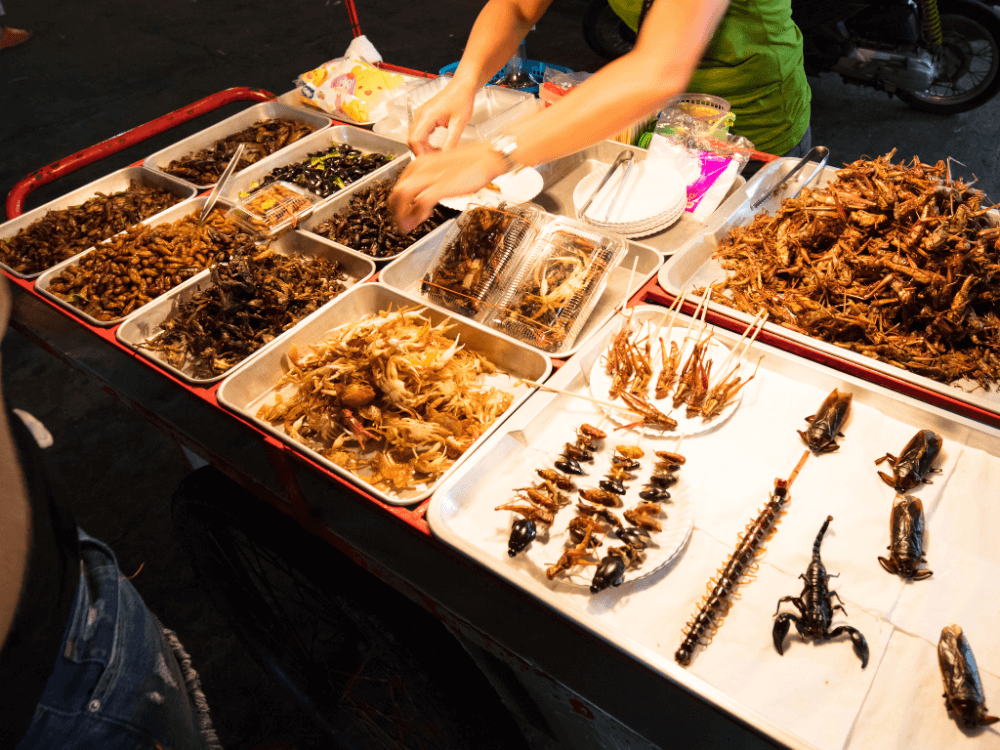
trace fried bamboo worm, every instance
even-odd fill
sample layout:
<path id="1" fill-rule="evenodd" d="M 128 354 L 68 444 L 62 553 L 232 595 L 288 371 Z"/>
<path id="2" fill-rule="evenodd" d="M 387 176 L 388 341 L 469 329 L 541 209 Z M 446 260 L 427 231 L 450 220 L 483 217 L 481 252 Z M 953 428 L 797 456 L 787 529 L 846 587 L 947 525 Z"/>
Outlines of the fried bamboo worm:
<path id="1" fill-rule="evenodd" d="M 698 612 L 684 630 L 685 638 L 675 654 L 675 660 L 684 667 L 689 665 L 698 646 L 707 647 L 732 605 L 733 596 L 739 586 L 749 582 L 757 568 L 757 560 L 766 550 L 765 544 L 773 537 L 789 499 L 789 489 L 811 453 L 807 449 L 787 479 L 777 478 L 769 500 L 761 509 L 756 517 L 738 537 L 738 545 L 726 564 L 709 582 L 710 590 L 704 597 Z"/>

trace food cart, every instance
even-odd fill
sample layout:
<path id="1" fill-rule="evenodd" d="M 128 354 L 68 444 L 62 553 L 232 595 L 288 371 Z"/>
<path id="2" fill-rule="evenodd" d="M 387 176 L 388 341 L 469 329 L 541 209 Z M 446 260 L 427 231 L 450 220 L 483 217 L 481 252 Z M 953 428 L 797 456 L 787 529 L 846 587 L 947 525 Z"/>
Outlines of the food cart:
<path id="1" fill-rule="evenodd" d="M 976 650 L 987 700 L 1000 700 L 1000 665 L 989 627 L 997 608 L 986 595 L 997 552 L 988 541 L 992 508 L 982 501 L 999 477 L 996 408 L 980 394 L 969 396 L 786 334 L 766 323 L 752 351 L 764 357 L 754 379 L 716 421 L 685 423 L 684 438 L 631 423 L 574 394 L 605 400 L 595 387 L 606 351 L 625 317 L 615 310 L 627 298 L 635 323 L 653 327 L 681 294 L 707 282 L 698 276 L 716 234 L 753 216 L 745 211 L 790 165 L 781 161 L 732 194 L 705 228 L 681 223 L 651 239 L 627 243 L 572 345 L 556 353 L 459 317 L 461 338 L 491 353 L 519 381 L 544 382 L 552 391 L 521 385 L 509 408 L 440 479 L 412 494 L 360 481 L 355 473 L 290 438 L 286 430 L 259 415 L 287 360 L 289 346 L 314 344 L 331 328 L 407 302 L 428 306 L 434 324 L 450 313 L 419 292 L 449 236 L 447 228 L 435 230 L 377 270 L 374 261 L 307 231 L 326 208 L 395 169 L 391 161 L 340 194 L 328 196 L 283 239 L 286 254 L 324 252 L 347 266 L 353 288 L 302 320 L 221 378 L 200 379 L 136 344 L 164 321 L 166 302 L 141 304 L 120 316 L 101 320 L 48 290 L 60 273 L 82 255 L 33 275 L 5 268 L 15 290 L 18 329 L 108 387 L 165 433 L 431 612 L 466 642 L 484 670 L 522 715 L 540 715 L 545 729 L 565 747 L 775 746 L 796 748 L 990 746 L 997 741 L 992 728 L 963 731 L 945 711 L 934 650 L 941 627 L 959 622 Z M 584 469 L 594 485 L 609 467 L 614 444 L 681 453 L 686 457 L 647 558 L 621 585 L 590 594 L 590 570 L 550 581 L 543 569 L 559 557 L 560 541 L 535 539 L 530 556 L 507 555 L 511 513 L 494 511 L 541 466 L 553 464 L 583 424 L 594 424 L 607 434 L 596 463 Z M 758 581 L 745 584 L 713 640 L 684 668 L 674 657 L 713 577 L 775 490 L 775 478 L 789 477 L 805 447 L 797 434 L 833 388 L 853 394 L 852 415 L 844 425 L 839 451 L 808 457 L 792 485 L 784 519 L 759 562 Z M 894 493 L 878 477 L 874 459 L 900 450 L 917 429 L 932 429 L 945 440 L 934 484 L 908 489 L 923 499 L 928 514 L 930 580 L 907 582 L 880 569 Z M 812 644 L 791 634 L 781 656 L 772 644 L 775 607 L 781 597 L 798 596 L 817 532 L 826 516 L 835 517 L 821 552 L 849 613 L 841 619 L 865 634 L 870 652 L 863 670 L 848 638 Z M 14 236 L 27 222 L 16 220 L 29 189 L 226 100 L 271 101 L 266 91 L 231 90 L 40 171 L 12 191 L 0 237 Z M 539 169 L 545 184 L 536 202 L 555 216 L 572 217 L 574 184 L 610 163 L 622 147 L 609 142 Z M 712 304 L 702 311 L 724 352 L 734 348 L 750 321 Z M 332 124 L 303 139 L 302 156 L 321 138 L 377 151 L 373 133 Z M 699 331 L 698 304 L 686 301 L 666 333 Z M 212 274 L 201 271 L 180 282 L 171 301 L 195 294 Z M 84 188 L 31 214 L 78 204 L 109 184 Z M 180 215 L 199 210 L 205 202 L 179 183 Z M 278 167 L 295 146 L 267 157 Z M 175 220 L 174 215 L 156 214 L 152 225 Z"/>

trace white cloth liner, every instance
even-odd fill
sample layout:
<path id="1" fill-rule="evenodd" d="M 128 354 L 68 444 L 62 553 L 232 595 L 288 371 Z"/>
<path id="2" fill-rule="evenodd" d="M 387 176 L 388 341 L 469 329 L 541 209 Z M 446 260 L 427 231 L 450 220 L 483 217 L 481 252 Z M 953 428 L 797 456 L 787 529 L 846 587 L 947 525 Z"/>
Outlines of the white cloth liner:
<path id="1" fill-rule="evenodd" d="M 988 503 L 1000 482 L 1000 458 L 946 438 L 932 483 L 910 490 L 925 503 L 925 552 L 933 578 L 911 583 L 883 571 L 876 557 L 886 556 L 894 491 L 877 477 L 878 469 L 891 473 L 887 462 L 875 467 L 874 460 L 888 451 L 896 456 L 922 425 L 893 420 L 893 403 L 869 395 L 867 404 L 856 399 L 837 452 L 809 458 L 793 486 L 787 512 L 761 561 L 757 579 L 744 587 L 709 648 L 698 651 L 688 670 L 814 747 L 825 750 L 882 747 L 998 747 L 998 731 L 992 727 L 965 737 L 945 710 L 935 649 L 942 625 L 958 623 L 965 629 L 977 658 L 991 712 L 1000 712 L 1000 640 L 996 636 L 1000 546 L 995 542 L 1000 511 Z M 503 429 L 511 431 L 494 451 L 487 446 L 462 472 L 461 485 L 444 489 L 433 497 L 449 530 L 495 558 L 498 565 L 519 569 L 530 588 L 540 585 L 554 591 L 584 623 L 592 615 L 619 631 L 624 649 L 649 650 L 670 663 L 682 639 L 681 630 L 697 610 L 708 581 L 727 561 L 741 532 L 766 501 L 775 478 L 787 476 L 804 451 L 798 431 L 830 391 L 780 374 L 779 355 L 768 355 L 732 419 L 717 430 L 684 439 L 680 450 L 688 459 L 680 474 L 697 495 L 695 529 L 684 551 L 670 566 L 645 579 L 593 596 L 580 588 L 530 577 L 528 567 L 506 555 L 509 515 L 493 511 L 535 466 L 551 465 L 552 455 L 582 422 L 600 423 L 600 410 L 594 403 L 562 397 L 543 409 L 529 400 Z M 820 643 L 805 643 L 791 626 L 783 658 L 772 645 L 771 632 L 777 599 L 800 594 L 817 532 L 827 515 L 834 516 L 820 554 L 848 613 L 835 612 L 834 625 L 851 624 L 864 634 L 871 650 L 870 664 L 863 670 L 847 636 Z M 674 450 L 676 437 L 641 438 L 645 450 Z M 606 451 L 621 443 L 637 443 L 636 434 L 622 431 L 608 438 Z M 639 473 L 640 481 L 649 475 L 652 460 L 647 456 Z M 580 375 L 572 382 L 588 393 Z"/>

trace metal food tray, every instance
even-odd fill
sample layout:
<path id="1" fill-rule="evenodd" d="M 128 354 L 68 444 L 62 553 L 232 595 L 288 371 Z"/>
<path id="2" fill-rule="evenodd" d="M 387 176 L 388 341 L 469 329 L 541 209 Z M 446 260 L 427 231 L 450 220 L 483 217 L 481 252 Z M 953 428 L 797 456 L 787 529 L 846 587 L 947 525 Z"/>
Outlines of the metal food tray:
<path id="1" fill-rule="evenodd" d="M 377 258 L 324 236 L 313 233 L 313 229 L 331 217 L 345 209 L 356 192 L 369 188 L 376 182 L 394 178 L 410 163 L 413 156 L 408 152 L 378 170 L 377 178 L 369 175 L 351 184 L 331 198 L 318 205 L 306 219 L 299 224 L 299 229 L 309 232 L 318 240 L 325 242 L 346 252 L 380 263 L 391 261 L 408 252 L 417 243 L 436 233 L 446 231 L 454 220 L 450 219 L 396 255 Z"/>
<path id="2" fill-rule="evenodd" d="M 610 273 L 603 291 L 572 346 L 563 351 L 551 352 L 519 342 L 518 344 L 548 357 L 568 357 L 575 353 L 612 317 L 628 291 L 634 293 L 653 277 L 662 262 L 662 257 L 654 249 L 630 241 L 623 259 Z M 417 242 L 404 254 L 381 270 L 379 282 L 399 291 L 420 299 L 425 304 L 444 310 L 447 309 L 425 297 L 420 291 L 421 281 L 429 271 L 447 237 L 447 233 L 441 231 L 448 223 Z M 494 334 L 512 342 L 518 340 L 493 330 Z M 632 272 L 635 263 L 635 275 L 628 290 Z"/>
<path id="3" fill-rule="evenodd" d="M 758 356 L 766 355 L 731 419 L 684 441 L 678 450 L 687 457 L 672 492 L 688 492 L 695 498 L 695 529 L 677 561 L 651 575 L 593 595 L 583 586 L 547 580 L 523 560 L 506 554 L 511 515 L 493 510 L 534 479 L 533 469 L 549 465 L 580 423 L 594 424 L 608 432 L 601 455 L 619 444 L 638 444 L 647 450 L 635 484 L 648 475 L 651 449 L 677 450 L 676 438 L 631 430 L 614 432 L 597 405 L 545 390 L 535 393 L 432 497 L 425 516 L 435 536 L 664 677 L 663 724 L 669 726 L 690 721 L 671 701 L 672 690 L 691 693 L 782 747 L 821 750 L 860 750 L 887 745 L 906 748 L 997 747 L 997 729 L 966 734 L 944 708 L 936 652 L 941 627 L 957 621 L 965 630 L 976 654 L 988 701 L 1000 701 L 1000 646 L 995 637 L 996 605 L 976 593 L 994 584 L 1000 556 L 994 537 L 1000 510 L 989 500 L 1000 485 L 1000 431 L 758 342 L 745 365 L 751 372 Z M 737 536 L 767 500 L 776 476 L 787 477 L 805 449 L 796 433 L 834 387 L 854 394 L 838 452 L 809 457 L 792 487 L 785 515 L 760 560 L 756 579 L 743 587 L 710 646 L 698 650 L 687 669 L 673 661 L 686 625 L 697 611 L 707 584 L 737 547 Z M 932 484 L 911 490 L 926 506 L 925 552 L 933 577 L 913 584 L 882 570 L 875 557 L 886 554 L 894 491 L 880 480 L 872 460 L 887 450 L 897 454 L 918 429 L 934 429 L 945 441 Z M 872 653 L 864 671 L 847 638 L 809 644 L 790 629 L 783 657 L 776 652 L 771 633 L 778 598 L 799 595 L 818 529 L 828 514 L 835 516 L 820 551 L 849 614 L 835 613 L 835 624 L 850 624 L 864 633 Z M 548 381 L 554 387 L 589 396 L 588 375 L 618 328 L 611 322 Z M 635 320 L 658 320 L 663 307 L 635 307 Z M 731 348 L 738 335 L 716 327 L 713 335 Z M 596 485 L 597 476 L 576 477 L 578 487 Z M 691 318 L 680 316 L 677 324 L 686 328 Z"/>
<path id="4" fill-rule="evenodd" d="M 751 205 L 789 173 L 800 160 L 792 158 L 779 158 L 760 171 L 746 186 L 726 200 L 704 226 L 704 231 L 691 239 L 659 270 L 658 284 L 673 296 L 725 279 L 726 273 L 711 255 L 731 228 L 748 225 L 758 213 L 776 211 L 781 200 L 796 193 L 812 173 L 814 166 L 809 164 L 785 187 L 754 210 Z M 919 389 L 974 407 L 1000 417 L 1000 388 L 986 393 L 974 383 L 967 385 L 971 392 L 959 385 L 949 385 L 797 332 L 773 322 L 764 325 L 765 331 L 824 357 L 844 361 L 864 370 L 880 373 Z M 754 316 L 712 301 L 708 307 L 711 312 L 747 325 Z M 826 166 L 809 187 L 821 187 L 835 179 L 837 170 Z"/>
<path id="5" fill-rule="evenodd" d="M 126 190 L 133 179 L 144 185 L 172 190 L 184 200 L 195 196 L 198 191 L 186 182 L 172 176 L 146 169 L 140 166 L 129 166 L 107 175 L 0 225 L 0 240 L 14 236 L 37 220 L 42 218 L 51 211 L 65 209 L 82 204 L 99 193 L 110 194 Z M 23 274 L 14 270 L 1 262 L 0 268 L 18 278 L 25 279 L 33 279 L 42 275 L 45 271 L 29 274 Z M 79 253 L 67 260 L 78 257 Z"/>
<path id="6" fill-rule="evenodd" d="M 71 313 L 81 318 L 89 324 L 96 327 L 109 328 L 116 326 L 130 316 L 125 316 L 108 321 L 100 321 L 72 305 L 47 290 L 51 283 L 66 268 L 79 264 L 85 256 L 95 251 L 97 247 L 93 247 L 50 268 L 37 278 L 35 285 L 36 291 L 58 304 Z M 201 196 L 184 201 L 140 223 L 152 226 L 171 223 L 193 213 L 199 214 L 208 196 Z M 169 291 L 180 289 L 194 283 L 200 277 L 200 273 L 186 280 Z M 152 303 L 152 301 L 134 309 L 129 315 L 135 315 Z M 225 210 L 229 206 L 220 200 L 215 210 Z"/>
<path id="7" fill-rule="evenodd" d="M 131 315 L 117 330 L 116 336 L 119 341 L 150 361 L 190 384 L 202 386 L 219 381 L 250 363 L 263 347 L 254 352 L 224 373 L 210 378 L 197 378 L 191 375 L 189 363 L 182 368 L 176 368 L 168 363 L 164 354 L 141 346 L 143 342 L 155 336 L 161 331 L 160 324 L 175 313 L 178 307 L 199 292 L 212 286 L 211 271 L 206 270 L 196 276 L 192 284 L 178 287 L 144 306 L 138 314 Z M 365 259 L 318 241 L 315 237 L 301 232 L 291 232 L 270 243 L 270 248 L 283 255 L 294 255 L 324 259 L 338 262 L 346 276 L 345 286 L 349 288 L 369 280 L 375 274 L 375 264 L 369 259 Z M 315 311 L 294 324 L 289 330 L 303 323 L 326 307 L 335 297 Z"/>
<path id="8" fill-rule="evenodd" d="M 460 338 L 465 347 L 484 353 L 500 368 L 512 376 L 492 376 L 490 384 L 516 394 L 512 406 L 485 431 L 445 474 L 422 489 L 416 488 L 397 495 L 380 490 L 290 437 L 280 428 L 257 418 L 258 409 L 273 396 L 276 384 L 288 369 L 287 351 L 292 344 L 302 347 L 322 341 L 331 330 L 385 310 L 421 306 L 421 301 L 379 284 L 360 284 L 349 290 L 291 330 L 281 335 L 257 353 L 253 362 L 227 377 L 216 392 L 219 403 L 345 479 L 357 485 L 364 491 L 391 505 L 411 505 L 426 498 L 479 448 L 531 393 L 530 387 L 515 384 L 518 379 L 544 380 L 552 370 L 549 359 L 516 342 L 507 340 L 474 323 L 450 316 L 427 305 L 427 314 L 433 324 L 450 317 L 455 325 L 446 335 Z"/>
<path id="9" fill-rule="evenodd" d="M 172 161 L 211 147 L 217 142 L 229 136 L 236 134 L 260 121 L 276 119 L 288 119 L 303 123 L 313 127 L 313 132 L 291 145 L 293 146 L 305 139 L 331 127 L 331 118 L 318 111 L 308 111 L 298 107 L 291 107 L 276 101 L 270 101 L 254 105 L 218 123 L 188 137 L 145 158 L 142 164 L 148 168 L 164 174 L 163 169 Z M 197 184 L 180 177 L 175 177 L 202 191 L 211 188 L 217 183 Z M 283 152 L 291 146 L 286 146 L 261 160 L 261 162 Z"/>
<path id="10" fill-rule="evenodd" d="M 254 183 L 258 183 L 275 168 L 303 161 L 312 153 L 324 151 L 336 144 L 348 145 L 364 153 L 390 154 L 396 156 L 393 160 L 361 178 L 345 186 L 344 190 L 371 178 L 380 179 L 382 174 L 395 165 L 398 160 L 410 154 L 405 143 L 381 136 L 360 128 L 344 125 L 338 125 L 306 137 L 255 164 L 232 177 L 223 193 L 223 197 L 234 203 L 240 199 L 240 193 L 250 193 L 254 188 Z M 341 190 L 325 198 L 319 197 L 321 202 L 331 200 L 340 195 Z"/>
<path id="11" fill-rule="evenodd" d="M 606 140 L 570 155 L 535 167 L 545 180 L 543 190 L 531 200 L 552 214 L 578 219 L 572 197 L 578 182 L 595 172 L 605 173 L 623 149 L 633 152 L 635 162 L 647 159 L 648 151 L 639 147 L 624 145 L 616 141 Z M 670 256 L 691 239 L 704 231 L 707 223 L 694 220 L 686 210 L 677 222 L 659 233 L 630 242 L 647 247 L 664 256 Z M 737 176 L 727 196 L 731 196 L 747 182 L 742 176 Z"/>

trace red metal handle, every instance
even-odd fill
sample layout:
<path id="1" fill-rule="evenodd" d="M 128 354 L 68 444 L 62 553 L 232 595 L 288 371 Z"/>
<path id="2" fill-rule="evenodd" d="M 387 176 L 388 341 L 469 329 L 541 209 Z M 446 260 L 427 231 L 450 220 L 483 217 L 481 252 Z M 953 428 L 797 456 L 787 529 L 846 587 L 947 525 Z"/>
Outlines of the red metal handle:
<path id="1" fill-rule="evenodd" d="M 275 99 L 275 95 L 265 90 L 245 87 L 233 87 L 216 93 L 99 143 L 57 161 L 29 175 L 16 184 L 7 196 L 6 213 L 8 219 L 13 219 L 22 213 L 25 200 L 29 194 L 38 188 L 59 178 L 191 120 L 228 104 L 239 101 L 252 101 L 263 102 Z"/>

